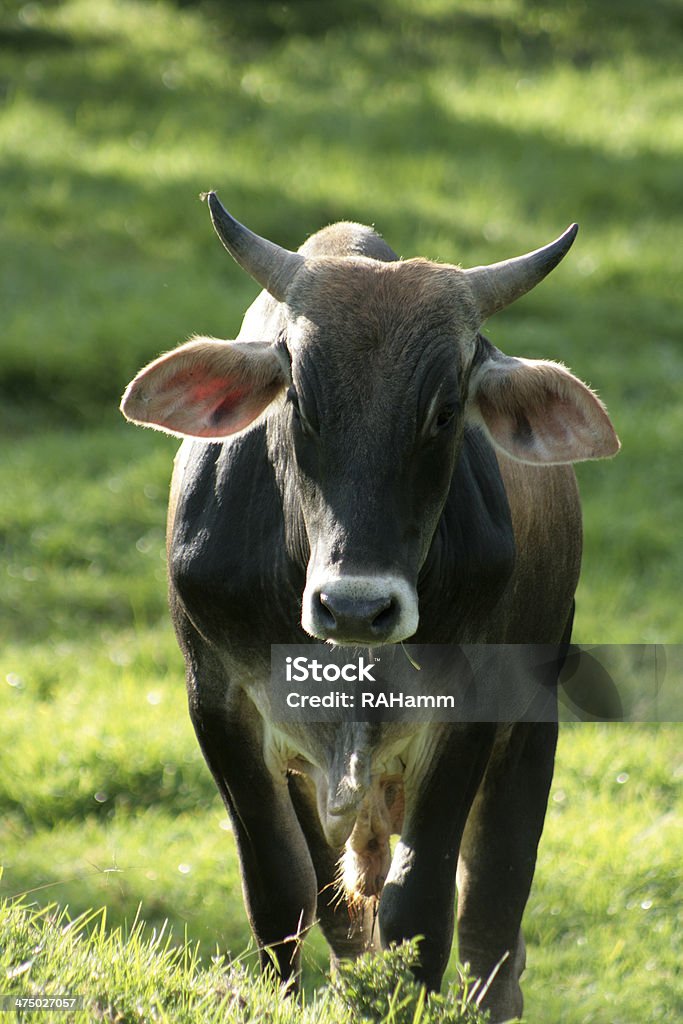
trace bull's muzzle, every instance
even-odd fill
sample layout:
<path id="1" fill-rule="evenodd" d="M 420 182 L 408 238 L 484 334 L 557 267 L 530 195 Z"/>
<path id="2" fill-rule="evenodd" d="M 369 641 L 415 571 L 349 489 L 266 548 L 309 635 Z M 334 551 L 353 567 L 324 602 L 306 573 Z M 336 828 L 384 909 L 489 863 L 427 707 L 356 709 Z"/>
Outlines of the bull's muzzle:
<path id="1" fill-rule="evenodd" d="M 304 593 L 302 609 L 302 625 L 307 632 L 316 638 L 338 644 L 374 645 L 398 642 L 414 635 L 418 624 L 418 605 L 416 591 L 400 576 L 347 576 L 325 577 L 316 573 L 309 580 Z"/>

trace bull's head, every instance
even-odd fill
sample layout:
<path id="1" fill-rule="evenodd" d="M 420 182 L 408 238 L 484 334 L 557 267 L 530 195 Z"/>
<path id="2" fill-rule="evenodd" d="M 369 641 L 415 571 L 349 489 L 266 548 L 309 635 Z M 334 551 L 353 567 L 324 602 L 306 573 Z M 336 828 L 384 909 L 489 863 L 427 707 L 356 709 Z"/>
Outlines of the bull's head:
<path id="1" fill-rule="evenodd" d="M 338 643 L 379 644 L 410 638 L 418 627 L 417 578 L 429 550 L 445 502 L 467 422 L 481 428 L 498 451 L 515 460 L 535 464 L 557 464 L 614 455 L 620 446 L 604 408 L 594 393 L 559 363 L 507 357 L 479 334 L 480 324 L 537 285 L 561 260 L 575 239 L 575 224 L 553 243 L 532 253 L 490 266 L 466 270 L 421 260 L 383 262 L 363 256 L 323 256 L 290 252 L 252 233 L 226 213 L 214 192 L 207 196 L 215 229 L 231 255 L 285 309 L 286 329 L 274 343 L 197 338 L 148 365 L 133 381 L 123 397 L 122 410 L 129 419 L 179 436 L 219 440 L 248 429 L 267 414 L 270 450 L 275 463 L 286 461 L 287 486 L 301 510 L 310 554 L 302 606 L 302 625 L 311 636 Z"/>

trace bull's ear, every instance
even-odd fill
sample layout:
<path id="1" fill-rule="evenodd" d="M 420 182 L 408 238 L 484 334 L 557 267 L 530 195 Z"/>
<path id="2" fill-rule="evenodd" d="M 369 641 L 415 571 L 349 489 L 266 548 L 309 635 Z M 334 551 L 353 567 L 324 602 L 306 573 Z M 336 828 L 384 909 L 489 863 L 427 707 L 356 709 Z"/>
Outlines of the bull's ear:
<path id="1" fill-rule="evenodd" d="M 128 419 L 138 424 L 152 427 L 177 436 L 216 439 L 244 430 L 257 419 L 286 384 L 286 371 L 276 351 L 270 344 L 220 341 L 208 338 L 196 338 L 154 361 L 141 371 L 128 387 L 121 402 L 121 410 Z"/>
<path id="2" fill-rule="evenodd" d="M 474 370 L 471 380 L 467 419 L 482 426 L 496 447 L 515 460 L 535 464 L 560 464 L 612 456 L 619 450 L 620 443 L 603 404 L 589 388 L 559 363 L 507 357 L 491 346 L 489 357 Z"/>

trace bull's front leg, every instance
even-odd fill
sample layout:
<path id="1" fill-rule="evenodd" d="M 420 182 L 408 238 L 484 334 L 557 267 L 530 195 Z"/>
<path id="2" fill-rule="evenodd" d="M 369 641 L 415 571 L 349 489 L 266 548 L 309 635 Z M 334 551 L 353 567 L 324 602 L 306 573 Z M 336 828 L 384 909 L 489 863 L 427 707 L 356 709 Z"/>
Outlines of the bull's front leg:
<path id="1" fill-rule="evenodd" d="M 475 975 L 485 981 L 500 962 L 499 968 L 482 1005 L 490 1011 L 494 1022 L 503 1021 L 522 1014 L 523 1002 L 519 979 L 525 965 L 525 948 L 521 928 L 522 917 L 531 887 L 553 771 L 558 726 L 551 722 L 517 724 L 501 733 L 474 805 L 462 842 L 457 875 L 458 889 L 458 931 L 460 960 L 469 962 Z"/>
<path id="2" fill-rule="evenodd" d="M 495 725 L 478 724 L 462 728 L 435 726 L 425 739 L 431 749 L 418 752 L 417 756 L 429 766 L 418 791 L 411 792 L 409 778 L 406 787 L 406 814 L 401 837 L 396 847 L 390 871 L 381 896 L 379 914 L 380 932 L 383 946 L 421 935 L 416 976 L 431 989 L 438 990 L 450 955 L 454 926 L 455 881 L 459 847 L 469 811 L 489 758 L 495 734 Z"/>
<path id="3" fill-rule="evenodd" d="M 292 803 L 285 773 L 274 775 L 265 763 L 260 721 L 251 702 L 238 690 L 228 691 L 216 665 L 207 656 L 188 659 L 188 686 L 190 714 L 203 753 L 228 810 L 238 849 L 245 905 L 252 930 L 258 945 L 262 968 L 273 968 L 273 959 L 281 979 L 292 979 L 296 988 L 300 964 L 301 941 L 307 929 L 313 924 L 316 908 L 316 875 L 306 841 Z"/>

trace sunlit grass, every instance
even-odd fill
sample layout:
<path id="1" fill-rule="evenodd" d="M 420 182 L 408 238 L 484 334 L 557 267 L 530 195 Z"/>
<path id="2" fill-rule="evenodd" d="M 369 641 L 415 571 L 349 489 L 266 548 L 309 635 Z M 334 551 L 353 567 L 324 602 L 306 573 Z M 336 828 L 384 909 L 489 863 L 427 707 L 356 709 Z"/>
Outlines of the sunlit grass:
<path id="1" fill-rule="evenodd" d="M 207 1024 L 227 1020 L 267 1020 L 273 1024 L 351 1024 L 362 1012 L 363 1020 L 386 1024 L 485 1024 L 486 1017 L 478 1010 L 477 997 L 482 985 L 461 972 L 455 985 L 444 994 L 428 998 L 409 970 L 418 958 L 416 941 L 341 967 L 330 987 L 300 1001 L 293 997 L 288 985 L 277 984 L 270 974 L 258 976 L 250 968 L 249 955 L 229 963 L 218 954 L 206 966 L 200 963 L 196 946 L 178 940 L 166 924 L 153 929 L 137 915 L 127 926 L 111 929 L 105 912 L 87 912 L 74 918 L 53 905 L 37 911 L 21 902 L 0 902 L 0 969 L 9 980 L 7 999 L 80 999 L 78 1009 L 41 1010 L 41 1018 L 49 1022 L 59 1020 L 77 1023 L 94 1020 L 112 1020 L 143 1024 L 153 1019 L 176 1024 Z"/>
<path id="2" fill-rule="evenodd" d="M 683 839 L 682 762 L 679 726 L 604 727 L 583 724 L 564 728 L 535 887 L 527 912 L 526 927 L 531 947 L 527 1011 L 529 1020 L 590 1021 L 606 1024 L 634 1019 L 663 1022 L 680 1014 L 683 1003 L 676 979 L 680 972 L 677 937 L 682 925 L 680 850 Z M 551 985 L 536 986 L 542 976 L 554 979 Z M 593 968 L 602 964 L 599 976 Z"/>

